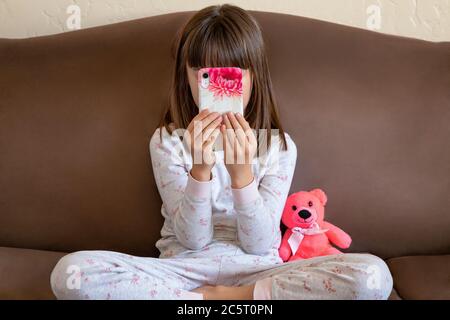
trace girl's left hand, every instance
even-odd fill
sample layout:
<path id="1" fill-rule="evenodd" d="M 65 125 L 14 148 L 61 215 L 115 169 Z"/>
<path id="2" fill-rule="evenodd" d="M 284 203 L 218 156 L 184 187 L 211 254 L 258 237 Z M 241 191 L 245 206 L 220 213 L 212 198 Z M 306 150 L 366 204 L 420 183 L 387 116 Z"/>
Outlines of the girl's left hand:
<path id="1" fill-rule="evenodd" d="M 223 115 L 223 123 L 220 128 L 223 138 L 224 162 L 230 175 L 232 184 L 231 185 L 232 188 L 241 188 L 251 183 L 253 179 L 252 162 L 257 150 L 257 141 L 253 131 L 248 123 L 240 113 L 233 114 L 231 111 Z"/>

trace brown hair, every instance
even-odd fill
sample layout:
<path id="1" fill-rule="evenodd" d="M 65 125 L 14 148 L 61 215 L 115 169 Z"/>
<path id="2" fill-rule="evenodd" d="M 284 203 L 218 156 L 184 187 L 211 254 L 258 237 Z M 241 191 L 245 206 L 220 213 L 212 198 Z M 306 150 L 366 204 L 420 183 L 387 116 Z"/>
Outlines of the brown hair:
<path id="1" fill-rule="evenodd" d="M 159 126 L 160 130 L 164 126 L 171 135 L 170 122 L 177 128 L 186 128 L 199 111 L 194 101 L 190 90 L 186 68 L 187 64 L 192 67 L 221 67 L 232 66 L 250 70 L 252 74 L 252 90 L 249 101 L 244 110 L 244 116 L 252 129 L 256 129 L 257 141 L 261 129 L 267 129 L 267 149 L 271 142 L 271 129 L 277 129 L 285 151 L 287 147 L 283 129 L 280 122 L 272 86 L 264 43 L 260 27 L 255 19 L 243 9 L 229 4 L 222 5 L 210 6 L 197 12 L 180 31 L 176 39 L 174 56 L 175 64 L 173 71 L 168 103 L 164 111 Z"/>

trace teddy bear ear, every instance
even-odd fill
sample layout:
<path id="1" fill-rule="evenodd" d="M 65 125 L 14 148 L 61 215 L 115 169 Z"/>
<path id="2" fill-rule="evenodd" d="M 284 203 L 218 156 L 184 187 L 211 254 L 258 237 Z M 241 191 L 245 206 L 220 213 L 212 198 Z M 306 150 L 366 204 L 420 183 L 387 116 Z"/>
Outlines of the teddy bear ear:
<path id="1" fill-rule="evenodd" d="M 311 193 L 319 199 L 323 206 L 325 206 L 327 202 L 327 197 L 324 191 L 318 188 L 310 191 L 310 193 Z"/>

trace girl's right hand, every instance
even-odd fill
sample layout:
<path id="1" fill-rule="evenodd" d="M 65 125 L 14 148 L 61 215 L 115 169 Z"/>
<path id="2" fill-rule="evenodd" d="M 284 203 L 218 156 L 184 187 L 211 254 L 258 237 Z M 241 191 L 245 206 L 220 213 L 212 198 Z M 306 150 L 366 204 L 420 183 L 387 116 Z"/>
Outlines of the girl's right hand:
<path id="1" fill-rule="evenodd" d="M 193 118 L 184 134 L 184 140 L 186 141 L 191 152 L 193 167 L 192 165 L 191 174 L 194 179 L 201 181 L 209 181 L 211 178 L 211 171 L 215 163 L 215 156 L 212 147 L 220 133 L 220 125 L 222 121 L 222 116 L 217 112 L 211 112 L 207 109 L 203 109 L 198 115 Z"/>

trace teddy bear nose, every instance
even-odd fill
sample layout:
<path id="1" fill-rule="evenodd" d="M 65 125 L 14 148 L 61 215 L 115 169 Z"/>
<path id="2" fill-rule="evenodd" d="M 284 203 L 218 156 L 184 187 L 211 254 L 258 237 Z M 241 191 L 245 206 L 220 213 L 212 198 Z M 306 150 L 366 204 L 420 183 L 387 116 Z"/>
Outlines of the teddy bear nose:
<path id="1" fill-rule="evenodd" d="M 301 210 L 301 212 L 300 210 L 298 214 L 302 219 L 306 219 L 310 217 L 311 215 L 311 213 L 307 210 Z"/>

